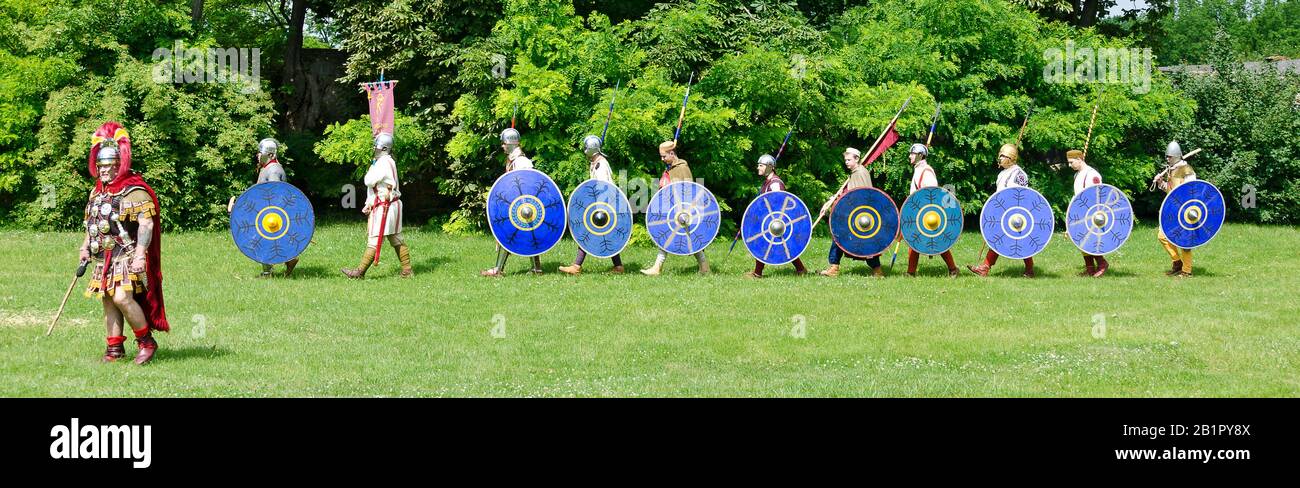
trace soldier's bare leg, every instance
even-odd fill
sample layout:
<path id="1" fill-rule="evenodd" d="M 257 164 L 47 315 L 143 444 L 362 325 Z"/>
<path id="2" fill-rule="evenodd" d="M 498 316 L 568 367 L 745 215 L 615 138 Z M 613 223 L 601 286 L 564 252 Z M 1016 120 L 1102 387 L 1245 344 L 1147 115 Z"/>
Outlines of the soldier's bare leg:
<path id="1" fill-rule="evenodd" d="M 125 340 L 123 333 L 123 318 L 112 298 L 106 295 L 102 298 L 107 334 L 107 346 L 103 361 L 108 362 L 114 361 L 124 356 L 125 352 L 123 344 Z"/>
<path id="2" fill-rule="evenodd" d="M 114 295 L 112 301 L 136 336 L 139 351 L 134 361 L 137 365 L 147 363 L 153 356 L 158 345 L 151 336 L 143 309 L 134 298 L 133 294 L 127 286 L 118 286 Z"/>

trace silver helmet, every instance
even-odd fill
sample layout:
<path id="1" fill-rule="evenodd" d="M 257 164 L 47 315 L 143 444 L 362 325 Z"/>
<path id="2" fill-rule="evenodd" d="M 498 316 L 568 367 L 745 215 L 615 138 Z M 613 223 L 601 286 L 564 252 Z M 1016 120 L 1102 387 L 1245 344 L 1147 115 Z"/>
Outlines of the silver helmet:
<path id="1" fill-rule="evenodd" d="M 119 158 L 119 151 L 115 144 L 110 145 L 105 145 L 101 146 L 96 156 L 96 161 L 97 165 L 102 165 L 115 164 Z"/>
<path id="2" fill-rule="evenodd" d="M 500 137 L 502 143 L 511 146 L 517 146 L 520 144 L 521 138 L 520 132 L 513 128 L 507 128 L 501 132 Z"/>
<path id="3" fill-rule="evenodd" d="M 774 168 L 776 164 L 776 160 L 774 156 L 767 154 L 763 154 L 758 160 L 758 165 L 765 165 L 771 168 Z"/>
<path id="4" fill-rule="evenodd" d="M 601 153 L 602 147 L 602 141 L 598 136 L 592 135 L 586 135 L 582 141 L 582 149 L 585 155 L 589 157 L 593 157 L 597 154 Z"/>
<path id="5" fill-rule="evenodd" d="M 1180 160 L 1183 156 L 1183 152 L 1178 142 L 1175 140 L 1170 142 L 1167 148 L 1166 153 L 1166 157 L 1174 157 Z"/>
<path id="6" fill-rule="evenodd" d="M 381 132 L 374 137 L 374 149 L 377 154 L 383 153 L 384 154 L 390 154 L 393 146 L 394 140 L 392 134 Z"/>
<path id="7" fill-rule="evenodd" d="M 258 159 L 260 163 L 265 163 L 275 158 L 278 152 L 278 142 L 272 138 L 265 138 L 258 142 Z"/>
<path id="8" fill-rule="evenodd" d="M 928 156 L 928 150 L 924 144 L 916 143 L 911 146 L 909 153 L 914 154 L 920 154 L 923 156 Z"/>

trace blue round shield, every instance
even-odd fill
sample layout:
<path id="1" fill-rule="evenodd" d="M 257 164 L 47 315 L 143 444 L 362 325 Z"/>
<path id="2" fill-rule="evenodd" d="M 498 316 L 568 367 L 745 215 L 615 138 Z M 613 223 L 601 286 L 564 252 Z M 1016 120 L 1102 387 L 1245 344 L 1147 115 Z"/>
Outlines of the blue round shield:
<path id="1" fill-rule="evenodd" d="M 902 236 L 910 248 L 923 255 L 937 255 L 949 250 L 957 241 L 961 234 L 964 218 L 960 205 L 954 194 L 943 188 L 937 187 L 926 187 L 918 190 L 907 198 L 900 210 Z"/>
<path id="2" fill-rule="evenodd" d="M 886 193 L 874 188 L 858 188 L 844 194 L 835 203 L 831 211 L 829 223 L 833 240 L 844 252 L 854 257 L 867 258 L 881 254 L 894 242 L 899 230 L 900 222 L 898 209 L 892 199 Z"/>
<path id="3" fill-rule="evenodd" d="M 568 226 L 573 239 L 587 254 L 601 258 L 608 258 L 620 253 L 630 240 L 633 223 L 629 200 L 617 186 L 608 182 L 593 179 L 589 179 L 580 184 L 569 197 L 568 206 Z"/>
<path id="4" fill-rule="evenodd" d="M 782 265 L 793 261 L 799 257 L 807 247 L 811 238 L 811 220 L 808 208 L 796 195 L 783 191 L 772 191 L 761 194 L 751 202 L 742 216 L 741 233 L 748 251 L 759 261 L 768 265 Z"/>
<path id="5" fill-rule="evenodd" d="M 311 203 L 301 191 L 289 183 L 281 182 L 264 182 L 250 187 L 237 198 L 231 211 L 230 231 L 234 242 L 241 252 L 254 261 L 264 264 L 280 264 L 299 256 L 310 243 L 314 232 L 314 212 Z"/>
<path id="6" fill-rule="evenodd" d="M 1031 257 L 1044 250 L 1053 235 L 1055 223 L 1053 211 L 1046 199 L 1035 190 L 1025 187 L 1010 187 L 994 193 L 985 204 L 981 211 L 980 226 L 982 236 L 988 246 L 1002 257 L 1022 259 Z"/>
<path id="7" fill-rule="evenodd" d="M 679 181 L 665 186 L 653 195 L 646 209 L 646 228 L 651 238 L 658 247 L 666 252 L 677 255 L 691 255 L 703 250 L 713 241 L 719 231 L 720 219 L 720 208 L 715 198 L 707 188 L 697 183 L 686 181 Z"/>
<path id="8" fill-rule="evenodd" d="M 489 225 L 495 239 L 507 251 L 518 256 L 535 256 L 546 252 L 556 245 L 564 234 L 566 223 L 565 203 L 558 187 L 547 175 L 532 169 L 522 169 L 508 172 L 499 177 L 493 185 L 488 195 L 487 210 Z"/>
<path id="9" fill-rule="evenodd" d="M 1184 183 L 1168 193 L 1161 207 L 1159 216 L 1160 227 L 1170 242 L 1181 248 L 1188 249 L 1199 247 L 1209 242 L 1220 230 L 1226 216 L 1226 204 L 1218 188 L 1200 179 Z"/>
<path id="10" fill-rule="evenodd" d="M 1099 184 L 1085 189 L 1072 199 L 1067 210 L 1066 225 L 1068 234 L 1075 245 L 1082 251 L 1091 255 L 1103 255 L 1113 252 L 1123 245 L 1130 236 L 1134 222 L 1132 208 L 1126 195 L 1116 187 L 1106 184 Z"/>

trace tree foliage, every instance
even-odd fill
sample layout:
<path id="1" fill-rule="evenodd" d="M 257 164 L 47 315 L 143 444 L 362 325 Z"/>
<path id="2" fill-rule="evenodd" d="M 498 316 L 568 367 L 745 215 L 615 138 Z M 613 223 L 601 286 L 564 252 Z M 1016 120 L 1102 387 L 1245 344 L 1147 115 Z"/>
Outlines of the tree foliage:
<path id="1" fill-rule="evenodd" d="M 1229 205 L 1229 215 L 1235 219 L 1277 224 L 1300 224 L 1300 214 L 1294 211 L 1300 204 L 1300 150 L 1295 143 L 1295 136 L 1300 133 L 1300 75 L 1293 73 L 1279 74 L 1275 71 L 1254 72 L 1246 70 L 1235 58 L 1230 35 L 1220 30 L 1210 57 L 1216 72 L 1208 75 L 1180 73 L 1175 79 L 1177 86 L 1198 103 L 1193 123 L 1180 135 L 1186 152 L 1198 147 L 1204 151 L 1191 161 L 1199 177 L 1215 183 L 1224 193 Z"/>
<path id="2" fill-rule="evenodd" d="M 183 39 L 192 47 L 212 47 L 212 38 L 193 36 L 186 2 L 161 4 L 140 0 L 122 0 L 109 10 L 94 2 L 58 1 L 40 5 L 22 1 L 7 2 L 0 12 L 0 21 L 14 28 L 0 43 L 0 63 L 6 64 L 0 83 L 13 88 L 0 95 L 0 111 L 16 113 L 1 130 L 16 131 L 0 137 L 1 199 L 8 201 L 6 222 L 36 228 L 70 228 L 80 223 L 84 198 L 93 182 L 85 171 L 91 133 L 104 121 L 117 120 L 126 126 L 133 140 L 133 166 L 154 186 L 164 207 L 164 224 L 170 228 L 212 228 L 224 224 L 226 196 L 238 193 L 255 177 L 251 146 L 258 138 L 272 135 L 271 124 L 274 113 L 269 95 L 258 87 L 229 83 L 176 83 L 155 80 L 154 49 L 171 47 L 174 40 Z"/>
<path id="3" fill-rule="evenodd" d="M 612 25 L 598 12 L 579 18 L 569 2 L 554 0 L 510 1 L 492 34 L 461 54 L 462 72 L 474 77 L 451 111 L 458 130 L 445 147 L 452 171 L 439 183 L 459 197 L 466 218 L 481 216 L 482 194 L 503 168 L 497 137 L 516 107 L 526 152 L 567 190 L 586 178 L 586 163 L 576 147 L 583 134 L 599 133 L 615 81 L 623 85 L 605 146 L 616 170 L 626 170 L 630 178 L 655 178 L 662 170 L 655 147 L 672 137 L 687 79 L 696 74 L 679 152 L 734 215 L 758 192 L 752 164 L 760 154 L 775 152 L 785 132 L 798 120 L 792 142 L 781 159 L 780 170 L 793 192 L 818 205 L 838 187 L 843 175 L 840 153 L 849 145 L 865 150 L 908 96 L 913 100 L 897 125 L 906 143 L 923 141 L 937 100 L 945 105 L 931 159 L 943 182 L 954 185 L 968 212 L 975 212 L 994 187 L 996 148 L 1012 141 L 1028 109 L 1035 108 L 1022 151 L 1027 171 L 1059 208 L 1070 200 L 1070 177 L 1049 166 L 1063 161 L 1064 150 L 1082 146 L 1093 104 L 1102 105 L 1090 149 L 1090 160 L 1113 182 L 1134 193 L 1149 179 L 1170 127 L 1187 126 L 1193 106 L 1157 75 L 1148 93 L 1134 93 L 1130 86 L 1052 83 L 1044 78 L 1044 51 L 1071 41 L 1086 47 L 1126 47 L 1124 42 L 1042 19 L 1017 6 L 998 1 L 885 1 L 843 12 L 822 31 L 810 26 L 804 15 L 784 2 L 759 2 L 741 7 L 709 1 L 662 4 L 639 20 Z M 873 166 L 877 184 L 901 200 L 911 169 L 901 146 Z M 490 53 L 502 53 L 511 61 L 507 75 L 499 78 L 472 75 L 491 71 Z"/>

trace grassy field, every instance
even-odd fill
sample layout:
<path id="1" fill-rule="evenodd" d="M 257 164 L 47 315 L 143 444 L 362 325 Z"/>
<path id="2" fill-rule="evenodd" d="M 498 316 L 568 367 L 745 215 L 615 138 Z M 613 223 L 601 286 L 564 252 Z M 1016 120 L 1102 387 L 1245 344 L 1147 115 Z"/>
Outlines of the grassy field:
<path id="1" fill-rule="evenodd" d="M 669 258 L 666 276 L 587 274 L 574 278 L 554 271 L 572 260 L 575 248 L 569 239 L 543 258 L 547 276 L 524 275 L 527 259 L 513 258 L 506 279 L 478 278 L 495 256 L 491 238 L 461 238 L 407 228 L 418 275 L 409 281 L 398 278 L 396 256 L 386 249 L 383 265 L 361 282 L 343 279 L 337 268 L 355 265 L 361 249 L 360 225 L 330 225 L 319 230 L 294 279 L 255 280 L 259 267 L 239 254 L 226 232 L 164 235 L 165 294 L 173 332 L 160 337 L 161 349 L 150 366 L 99 363 L 105 336 L 99 302 L 80 297 L 84 277 L 52 337 L 41 337 L 70 279 L 80 236 L 72 233 L 0 232 L 0 255 L 9 284 L 0 293 L 0 396 L 1185 396 L 1296 396 L 1300 391 L 1299 229 L 1232 225 L 1196 256 L 1196 278 L 1177 280 L 1163 276 L 1169 264 L 1150 227 L 1141 229 L 1112 259 L 1112 272 L 1102 280 L 1076 277 L 1083 260 L 1062 233 L 1038 259 L 1039 279 L 1020 279 L 1020 262 L 1003 260 L 988 280 L 966 273 L 957 280 L 946 279 L 941 259 L 922 259 L 922 278 L 904 278 L 905 255 L 886 279 L 868 278 L 865 264 L 847 261 L 850 273 L 835 279 L 793 276 L 790 266 L 769 268 L 767 280 L 749 281 L 739 276 L 753 265 L 742 247 L 726 258 L 727 241 L 720 238 L 709 250 L 715 275 L 695 276 L 693 258 Z M 967 232 L 954 250 L 959 264 L 973 263 L 980 244 L 977 233 Z M 624 254 L 630 272 L 654 259 L 651 247 L 634 247 Z M 823 268 L 828 241 L 820 238 L 803 257 L 812 269 Z M 588 271 L 605 271 L 609 261 L 591 259 Z"/>

